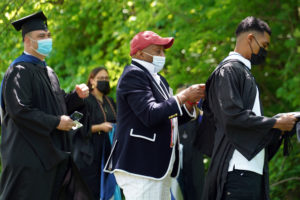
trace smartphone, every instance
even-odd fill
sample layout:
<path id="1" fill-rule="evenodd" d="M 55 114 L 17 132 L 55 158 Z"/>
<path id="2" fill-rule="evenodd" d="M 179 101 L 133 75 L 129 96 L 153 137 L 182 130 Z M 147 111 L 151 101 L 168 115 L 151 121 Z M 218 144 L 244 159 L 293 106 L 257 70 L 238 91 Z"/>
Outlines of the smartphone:
<path id="1" fill-rule="evenodd" d="M 70 118 L 74 121 L 80 121 L 80 120 L 83 116 L 83 114 L 77 111 L 73 112 L 70 116 Z"/>
<path id="2" fill-rule="evenodd" d="M 70 116 L 70 117 L 74 122 L 75 124 L 76 125 L 71 128 L 74 130 L 75 130 L 83 126 L 79 121 L 83 116 L 83 114 L 77 111 L 73 112 Z"/>

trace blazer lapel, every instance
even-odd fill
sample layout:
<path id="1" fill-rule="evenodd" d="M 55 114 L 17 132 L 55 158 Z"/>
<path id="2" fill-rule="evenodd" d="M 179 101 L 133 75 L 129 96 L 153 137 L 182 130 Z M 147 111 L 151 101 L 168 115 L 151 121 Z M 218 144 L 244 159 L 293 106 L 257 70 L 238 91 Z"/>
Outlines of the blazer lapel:
<path id="1" fill-rule="evenodd" d="M 149 78 L 156 89 L 165 100 L 166 100 L 170 98 L 170 95 L 167 90 L 166 87 L 162 81 L 163 80 L 160 80 L 160 84 L 158 84 L 154 78 L 146 68 L 137 62 L 133 61 L 132 62 L 133 65 L 138 67 L 144 71 L 145 73 Z"/>

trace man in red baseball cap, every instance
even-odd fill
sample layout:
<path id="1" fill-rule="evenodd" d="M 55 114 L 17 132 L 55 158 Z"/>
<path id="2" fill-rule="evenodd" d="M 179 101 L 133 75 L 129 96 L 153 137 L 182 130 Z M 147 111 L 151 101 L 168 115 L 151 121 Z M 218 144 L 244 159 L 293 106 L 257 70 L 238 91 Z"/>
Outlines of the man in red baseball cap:
<path id="1" fill-rule="evenodd" d="M 170 200 L 171 177 L 176 177 L 179 170 L 179 156 L 178 125 L 186 122 L 196 117 L 193 107 L 194 103 L 204 96 L 205 88 L 197 84 L 190 87 L 184 90 L 178 94 L 174 95 L 165 78 L 158 73 L 163 69 L 166 60 L 164 50 L 171 47 L 175 38 L 164 38 L 151 31 L 144 31 L 135 35 L 130 44 L 130 54 L 132 58 L 132 63 L 125 67 L 122 75 L 119 80 L 117 88 L 117 104 L 118 109 L 117 120 L 118 121 L 112 151 L 108 161 L 105 167 L 106 172 L 114 173 L 118 184 L 123 190 L 126 200 L 138 199 L 141 200 Z"/>

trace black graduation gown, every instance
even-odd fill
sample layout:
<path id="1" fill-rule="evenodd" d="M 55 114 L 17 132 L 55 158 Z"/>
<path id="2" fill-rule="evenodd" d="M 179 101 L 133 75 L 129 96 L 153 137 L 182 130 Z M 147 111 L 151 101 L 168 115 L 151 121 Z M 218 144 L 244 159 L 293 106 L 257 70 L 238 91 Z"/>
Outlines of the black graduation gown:
<path id="1" fill-rule="evenodd" d="M 227 175 L 230 160 L 236 148 L 244 157 L 250 160 L 265 147 L 264 180 L 265 199 L 269 199 L 268 166 L 268 162 L 278 149 L 281 143 L 280 134 L 278 130 L 272 129 L 275 123 L 275 119 L 262 116 L 256 116 L 252 110 L 255 100 L 257 86 L 255 80 L 250 71 L 245 65 L 237 60 L 231 60 L 219 65 L 219 66 L 211 75 L 206 84 L 206 90 L 207 94 L 203 107 L 205 113 L 202 126 L 201 124 L 199 135 L 210 135 L 205 138 L 199 136 L 197 140 L 200 145 L 209 142 L 205 139 L 211 139 L 211 152 L 209 152 L 212 156 L 210 165 L 205 182 L 204 195 L 204 200 L 220 200 L 222 196 L 223 190 Z M 263 113 L 261 104 L 261 113 Z"/>
<path id="2" fill-rule="evenodd" d="M 80 173 L 87 184 L 89 188 L 92 192 L 95 199 L 99 199 L 100 195 L 101 166 L 102 158 L 104 154 L 104 163 L 107 159 L 111 150 L 111 145 L 109 139 L 108 133 L 102 132 L 100 134 L 96 133 L 91 134 L 91 128 L 88 129 L 87 127 L 105 122 L 103 113 L 100 108 L 99 101 L 98 103 L 96 99 L 92 94 L 87 98 L 85 99 L 84 106 L 79 111 L 85 115 L 81 121 L 86 127 L 77 132 L 74 136 L 73 141 L 73 154 L 74 160 L 80 171 Z M 103 101 L 102 106 L 105 113 L 107 122 L 116 123 L 116 118 L 115 114 L 111 108 L 106 98 L 108 98 L 114 109 L 116 112 L 116 106 L 112 98 L 107 96 L 103 97 Z"/>
<path id="3" fill-rule="evenodd" d="M 2 92 L 4 105 L 3 116 L 1 145 L 2 173 L 0 185 L 0 199 L 22 199 L 39 200 L 58 199 L 57 194 L 63 181 L 65 173 L 70 164 L 69 159 L 70 150 L 68 133 L 56 129 L 60 121 L 60 115 L 67 114 L 67 109 L 71 109 L 82 104 L 82 101 L 75 92 L 67 94 L 61 89 L 56 75 L 51 68 L 43 66 L 42 62 L 37 64 L 22 62 L 9 67 L 4 77 Z"/>

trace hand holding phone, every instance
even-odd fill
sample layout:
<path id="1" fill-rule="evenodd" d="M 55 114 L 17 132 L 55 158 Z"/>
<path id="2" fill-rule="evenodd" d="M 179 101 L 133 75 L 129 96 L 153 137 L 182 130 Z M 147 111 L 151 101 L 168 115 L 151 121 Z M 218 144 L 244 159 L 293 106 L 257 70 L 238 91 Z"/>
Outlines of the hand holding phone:
<path id="1" fill-rule="evenodd" d="M 83 126 L 79 121 L 80 121 L 81 118 L 82 120 L 83 114 L 77 111 L 76 111 L 70 115 L 70 117 L 74 122 L 75 124 L 76 125 L 71 128 L 74 130 L 75 130 Z"/>

